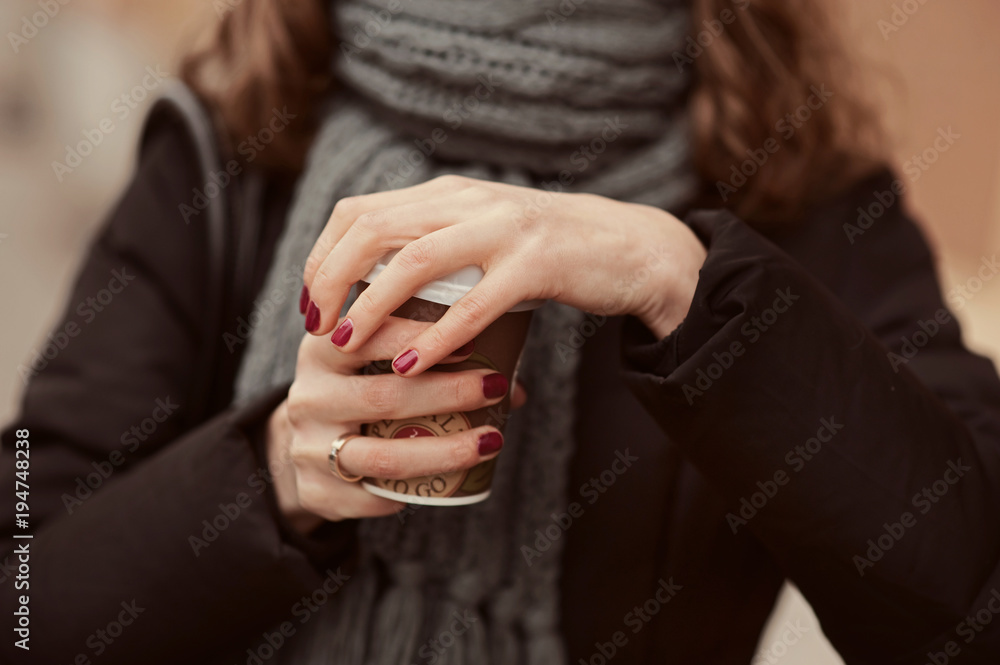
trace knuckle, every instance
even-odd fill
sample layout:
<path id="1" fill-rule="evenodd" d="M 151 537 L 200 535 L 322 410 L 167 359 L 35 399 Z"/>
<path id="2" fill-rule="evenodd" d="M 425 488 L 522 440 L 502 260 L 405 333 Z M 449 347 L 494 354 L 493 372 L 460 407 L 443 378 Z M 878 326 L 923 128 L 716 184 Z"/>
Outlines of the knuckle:
<path id="1" fill-rule="evenodd" d="M 529 236 L 535 232 L 539 225 L 540 213 L 534 206 L 515 206 L 511 207 L 510 218 L 512 219 L 515 233 L 521 238 Z"/>
<path id="2" fill-rule="evenodd" d="M 441 471 L 445 473 L 467 469 L 475 465 L 479 460 L 475 447 L 470 445 L 467 437 L 459 437 L 450 444 L 447 457 L 446 468 Z"/>
<path id="3" fill-rule="evenodd" d="M 458 301 L 451 309 L 458 323 L 464 326 L 471 326 L 484 319 L 489 314 L 489 304 L 485 298 L 473 291 L 469 293 Z"/>
<path id="4" fill-rule="evenodd" d="M 495 212 L 499 218 L 516 222 L 519 217 L 523 217 L 527 206 L 522 202 L 516 202 L 509 199 L 505 199 L 497 203 Z"/>
<path id="5" fill-rule="evenodd" d="M 361 197 L 357 196 L 350 196 L 339 199 L 336 203 L 333 210 L 333 215 L 338 217 L 347 218 L 353 218 L 361 208 Z"/>
<path id="6" fill-rule="evenodd" d="M 495 188 L 480 182 L 471 185 L 463 192 L 463 196 L 467 196 L 476 204 L 500 204 L 506 198 Z"/>
<path id="7" fill-rule="evenodd" d="M 290 423 L 294 426 L 298 426 L 306 421 L 307 403 L 301 384 L 298 382 L 293 382 L 289 389 L 287 397 L 287 413 Z"/>
<path id="8" fill-rule="evenodd" d="M 288 452 L 294 466 L 299 467 L 303 465 L 309 458 L 309 448 L 300 436 L 295 436 L 290 443 Z"/>
<path id="9" fill-rule="evenodd" d="M 408 272 L 421 272 L 427 268 L 432 262 L 434 254 L 434 243 L 426 237 L 409 242 L 397 255 L 396 259 L 401 267 Z"/>
<path id="10" fill-rule="evenodd" d="M 433 325 L 425 331 L 424 338 L 428 347 L 433 350 L 442 350 L 448 348 L 448 342 L 444 332 L 439 325 Z M 454 349 L 449 349 L 446 353 L 447 353 Z"/>
<path id="11" fill-rule="evenodd" d="M 372 236 L 378 236 L 385 228 L 388 222 L 388 216 L 384 210 L 376 210 L 363 213 L 354 222 L 353 227 L 360 229 Z"/>
<path id="12" fill-rule="evenodd" d="M 461 408 L 473 405 L 478 401 L 477 398 L 482 396 L 482 391 L 473 384 L 477 379 L 473 377 L 467 377 L 459 380 L 453 380 L 451 390 L 454 403 L 457 408 Z"/>
<path id="13" fill-rule="evenodd" d="M 392 478 L 399 475 L 400 469 L 398 456 L 390 445 L 379 445 L 366 454 L 366 475 L 379 478 Z"/>
<path id="14" fill-rule="evenodd" d="M 311 276 L 315 277 L 321 265 L 325 255 L 318 252 L 313 252 L 308 256 L 304 266 L 304 275 L 307 279 Z"/>
<path id="15" fill-rule="evenodd" d="M 398 333 L 394 335 L 386 335 L 377 339 L 372 349 L 372 354 L 376 359 L 371 364 L 373 374 L 381 374 L 390 375 L 392 372 L 391 361 L 397 354 L 406 349 L 415 335 L 411 334 Z"/>
<path id="16" fill-rule="evenodd" d="M 333 266 L 328 262 L 325 261 L 317 268 L 310 291 L 311 298 L 315 299 L 326 291 L 326 285 L 334 283 L 335 276 L 331 272 Z"/>
<path id="17" fill-rule="evenodd" d="M 372 296 L 369 289 L 367 289 L 358 295 L 353 306 L 351 307 L 356 307 L 359 312 L 366 314 L 372 314 L 376 312 L 378 308 L 378 303 Z"/>
<path id="18" fill-rule="evenodd" d="M 400 395 L 400 387 L 398 382 L 391 379 L 399 378 L 391 375 L 380 375 L 365 382 L 365 386 L 362 391 L 362 400 L 363 404 L 369 412 L 378 415 L 390 415 L 398 403 Z"/>
<path id="19" fill-rule="evenodd" d="M 470 179 L 464 176 L 453 174 L 445 174 L 435 178 L 436 183 L 441 185 L 445 188 L 451 190 L 456 190 L 463 189 L 470 185 Z"/>

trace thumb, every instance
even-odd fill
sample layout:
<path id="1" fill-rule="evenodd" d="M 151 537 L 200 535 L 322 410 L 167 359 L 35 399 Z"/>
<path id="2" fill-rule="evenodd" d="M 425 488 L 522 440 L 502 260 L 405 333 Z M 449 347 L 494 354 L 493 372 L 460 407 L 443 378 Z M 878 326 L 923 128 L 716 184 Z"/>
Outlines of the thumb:
<path id="1" fill-rule="evenodd" d="M 522 407 L 527 400 L 527 393 L 520 381 L 515 381 L 515 385 L 514 390 L 511 396 L 511 410 Z"/>

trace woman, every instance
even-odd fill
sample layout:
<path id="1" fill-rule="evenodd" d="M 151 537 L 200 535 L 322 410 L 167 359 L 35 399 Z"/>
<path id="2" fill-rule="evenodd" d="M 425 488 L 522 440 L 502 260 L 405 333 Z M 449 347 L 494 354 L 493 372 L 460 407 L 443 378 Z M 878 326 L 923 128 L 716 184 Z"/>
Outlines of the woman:
<path id="1" fill-rule="evenodd" d="M 861 228 L 856 210 L 901 187 L 870 152 L 873 118 L 847 89 L 849 79 L 810 3 L 772 1 L 477 3 L 422 0 L 319 3 L 258 0 L 234 6 L 209 49 L 190 58 L 185 76 L 216 116 L 233 183 L 199 172 L 194 140 L 176 123 L 153 129 L 134 180 L 89 254 L 70 303 L 103 289 L 114 270 L 133 279 L 29 382 L 21 414 L 4 435 L 5 478 L 14 474 L 16 441 L 30 432 L 33 521 L 43 524 L 31 542 L 31 652 L 3 643 L 0 651 L 41 662 L 365 663 L 748 662 L 784 578 L 793 580 L 812 603 L 829 639 L 849 663 L 996 662 L 1000 635 L 983 617 L 998 591 L 1000 387 L 992 364 L 966 350 L 938 292 L 927 243 L 897 202 Z M 520 407 L 502 425 L 403 442 L 358 436 L 343 444 L 331 473 L 330 443 L 373 420 L 495 406 L 510 391 L 509 378 L 478 370 L 435 374 L 429 367 L 466 358 L 481 330 L 512 305 L 535 297 L 552 301 L 536 312 L 512 401 Z M 404 478 L 498 459 L 493 496 L 474 507 L 417 509 L 369 494 L 350 477 Z M 484 268 L 484 280 L 436 325 L 388 316 L 422 284 L 471 262 Z M 261 197 L 233 213 L 254 261 L 212 259 L 197 196 L 239 201 L 263 180 Z M 388 248 L 404 249 L 363 295 L 348 291 Z M 224 311 L 210 304 L 211 272 L 225 267 Z M 372 360 L 393 359 L 391 374 L 361 372 Z M 206 339 L 202 323 L 222 316 L 224 334 Z M 10 572 L 3 590 L 12 609 L 17 595 Z M 72 306 L 57 330 L 77 321 Z"/>

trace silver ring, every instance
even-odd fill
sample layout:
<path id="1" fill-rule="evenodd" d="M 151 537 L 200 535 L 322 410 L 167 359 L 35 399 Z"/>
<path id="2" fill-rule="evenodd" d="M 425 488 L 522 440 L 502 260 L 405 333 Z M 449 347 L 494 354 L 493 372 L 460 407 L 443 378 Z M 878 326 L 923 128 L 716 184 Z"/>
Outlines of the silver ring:
<path id="1" fill-rule="evenodd" d="M 344 434 L 332 441 L 328 459 L 329 468 L 333 474 L 348 483 L 355 483 L 361 480 L 364 476 L 347 476 L 340 467 L 339 454 L 346 443 L 352 439 L 361 436 L 360 434 Z"/>

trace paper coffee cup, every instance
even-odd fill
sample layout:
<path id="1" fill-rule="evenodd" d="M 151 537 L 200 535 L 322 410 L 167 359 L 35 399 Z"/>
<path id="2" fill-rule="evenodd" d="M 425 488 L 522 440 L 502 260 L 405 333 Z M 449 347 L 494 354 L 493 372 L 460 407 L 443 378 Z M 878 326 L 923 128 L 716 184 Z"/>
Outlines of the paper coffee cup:
<path id="1" fill-rule="evenodd" d="M 366 436 L 401 439 L 423 436 L 440 436 L 489 424 L 501 431 L 510 413 L 510 399 L 515 383 L 517 370 L 533 311 L 545 302 L 540 300 L 522 302 L 496 320 L 475 338 L 475 350 L 468 359 L 459 363 L 437 365 L 427 370 L 450 372 L 484 367 L 503 374 L 507 378 L 510 389 L 500 403 L 470 412 L 437 413 L 419 417 L 381 420 L 363 425 L 360 433 Z M 361 485 L 372 494 L 407 503 L 426 505 L 465 505 L 479 502 L 488 498 L 497 457 L 466 470 L 400 480 L 365 477 Z M 457 301 L 482 280 L 483 272 L 478 266 L 469 266 L 428 284 L 393 312 L 393 316 L 423 321 L 436 321 Z M 385 254 L 357 286 L 359 293 L 376 279 L 398 250 Z M 368 371 L 392 373 L 390 362 L 369 364 Z"/>

